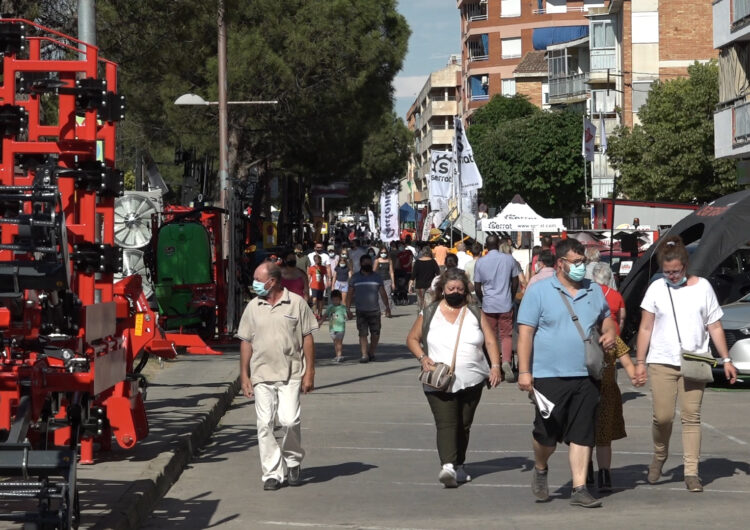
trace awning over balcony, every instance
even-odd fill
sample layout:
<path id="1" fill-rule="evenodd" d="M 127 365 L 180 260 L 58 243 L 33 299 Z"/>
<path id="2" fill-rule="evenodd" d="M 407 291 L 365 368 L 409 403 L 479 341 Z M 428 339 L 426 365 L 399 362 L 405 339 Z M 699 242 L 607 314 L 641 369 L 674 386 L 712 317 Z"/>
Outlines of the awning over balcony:
<path id="1" fill-rule="evenodd" d="M 581 26 L 569 26 L 542 28 L 537 28 L 533 30 L 533 46 L 535 50 L 545 50 L 548 46 L 578 39 L 589 36 L 589 25 L 583 25 Z"/>

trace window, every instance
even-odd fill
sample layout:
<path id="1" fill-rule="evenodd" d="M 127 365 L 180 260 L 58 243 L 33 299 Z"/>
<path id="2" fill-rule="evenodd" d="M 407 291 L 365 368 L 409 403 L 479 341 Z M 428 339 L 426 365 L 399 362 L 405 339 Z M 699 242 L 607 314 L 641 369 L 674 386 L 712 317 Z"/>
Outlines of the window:
<path id="1" fill-rule="evenodd" d="M 501 0 L 501 6 L 500 17 L 517 17 L 521 16 L 521 0 Z"/>
<path id="2" fill-rule="evenodd" d="M 516 58 L 521 57 L 522 53 L 522 47 L 521 38 L 509 38 L 507 39 L 501 39 L 501 54 L 503 59 Z"/>
<path id="3" fill-rule="evenodd" d="M 632 14 L 632 44 L 645 43 L 659 43 L 659 23 L 658 12 L 636 12 Z"/>
<path id="4" fill-rule="evenodd" d="M 510 97 L 514 96 L 516 93 L 516 83 L 515 79 L 502 79 L 502 95 Z"/>
<path id="5" fill-rule="evenodd" d="M 646 103 L 651 87 L 652 81 L 632 81 L 632 102 L 633 112 L 639 112 L 642 105 Z"/>
<path id="6" fill-rule="evenodd" d="M 567 0 L 546 0 L 546 14 L 557 13 L 567 13 Z"/>
<path id="7" fill-rule="evenodd" d="M 489 34 L 481 34 L 479 39 L 468 40 L 470 60 L 472 61 L 483 60 L 487 60 L 489 56 Z"/>
<path id="8" fill-rule="evenodd" d="M 615 38 L 614 29 L 610 21 L 598 21 L 591 23 L 591 49 L 614 48 L 615 46 Z"/>
<path id="9" fill-rule="evenodd" d="M 489 75 L 477 75 L 469 77 L 470 94 L 471 100 L 485 100 L 489 99 Z"/>
<path id="10" fill-rule="evenodd" d="M 550 95 L 549 84 L 548 82 L 543 82 L 541 87 L 542 99 L 542 108 L 546 109 L 549 108 Z"/>
<path id="11" fill-rule="evenodd" d="M 595 115 L 602 114 L 613 114 L 615 111 L 616 98 L 615 96 L 616 92 L 611 89 L 607 95 L 608 90 L 591 90 L 591 113 Z"/>
<path id="12" fill-rule="evenodd" d="M 584 11 L 587 11 L 592 8 L 600 7 L 604 7 L 606 5 L 605 4 L 604 0 L 584 0 Z"/>

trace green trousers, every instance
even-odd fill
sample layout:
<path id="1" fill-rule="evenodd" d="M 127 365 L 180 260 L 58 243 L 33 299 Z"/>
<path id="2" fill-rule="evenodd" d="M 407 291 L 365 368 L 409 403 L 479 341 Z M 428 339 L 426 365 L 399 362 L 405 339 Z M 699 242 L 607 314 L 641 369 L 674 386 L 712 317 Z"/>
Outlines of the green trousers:
<path id="1" fill-rule="evenodd" d="M 425 392 L 436 423 L 437 447 L 441 465 L 445 464 L 462 465 L 465 460 L 473 418 L 481 397 L 484 383 L 466 388 L 455 393 L 443 392 Z"/>

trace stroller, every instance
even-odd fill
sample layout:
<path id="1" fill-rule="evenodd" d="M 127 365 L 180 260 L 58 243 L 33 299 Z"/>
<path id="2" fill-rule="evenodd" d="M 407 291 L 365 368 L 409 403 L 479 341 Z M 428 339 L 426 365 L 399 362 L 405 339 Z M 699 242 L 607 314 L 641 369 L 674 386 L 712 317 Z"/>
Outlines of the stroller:
<path id="1" fill-rule="evenodd" d="M 408 294 L 409 274 L 400 270 L 395 270 L 395 285 L 393 288 L 392 293 L 393 303 L 396 305 L 408 305 L 409 301 Z"/>

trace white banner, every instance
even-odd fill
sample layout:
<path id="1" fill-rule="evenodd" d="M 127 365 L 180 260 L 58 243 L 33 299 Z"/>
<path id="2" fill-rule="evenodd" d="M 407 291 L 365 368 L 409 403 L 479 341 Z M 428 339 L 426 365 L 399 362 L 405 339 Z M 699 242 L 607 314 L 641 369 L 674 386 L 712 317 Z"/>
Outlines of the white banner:
<path id="1" fill-rule="evenodd" d="M 600 116 L 600 152 L 603 154 L 607 152 L 608 142 L 606 132 L 604 117 L 603 112 Z"/>
<path id="2" fill-rule="evenodd" d="M 430 212 L 426 215 L 423 226 L 421 237 L 421 241 L 428 241 L 429 239 L 430 229 L 432 228 L 433 220 L 436 212 Z"/>
<path id="3" fill-rule="evenodd" d="M 443 204 L 452 194 L 453 172 L 453 156 L 451 151 L 432 151 L 431 156 L 431 164 L 429 194 L 431 210 L 439 210 L 443 209 Z"/>
<path id="4" fill-rule="evenodd" d="M 454 121 L 455 132 L 454 143 L 454 149 L 457 157 L 460 162 L 460 170 L 462 191 L 469 190 L 474 190 L 482 188 L 483 184 L 482 178 L 473 157 L 473 151 L 469 143 L 460 118 L 455 116 Z"/>
<path id="5" fill-rule="evenodd" d="M 398 188 L 397 184 L 396 185 L 384 186 L 381 195 L 380 210 L 381 208 L 380 219 L 380 240 L 384 243 L 399 239 L 399 215 Z"/>
<path id="6" fill-rule="evenodd" d="M 369 229 L 372 234 L 376 234 L 377 233 L 374 214 L 372 210 L 368 209 L 367 212 Z"/>
<path id="7" fill-rule="evenodd" d="M 594 147 L 597 128 L 585 117 L 583 117 L 582 153 L 582 156 L 588 161 L 594 161 Z"/>

